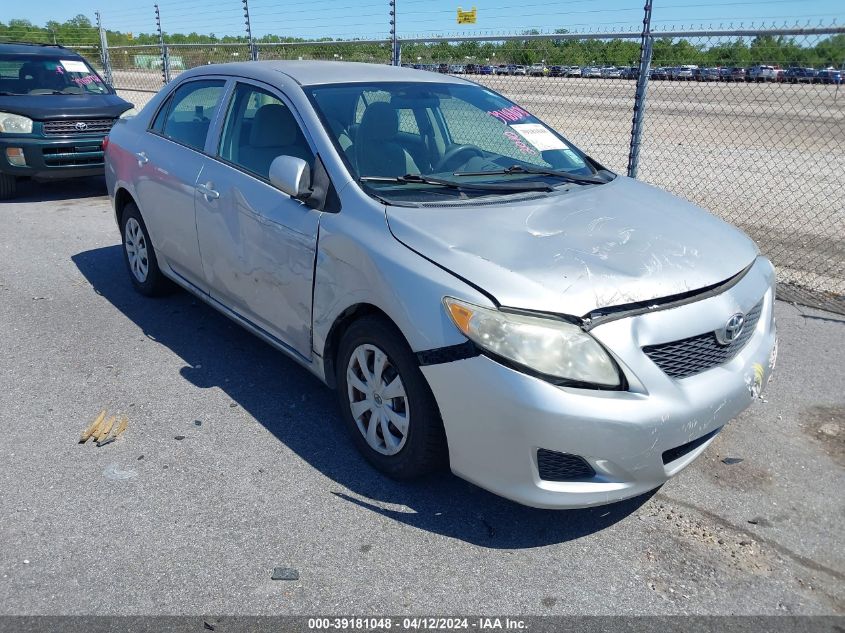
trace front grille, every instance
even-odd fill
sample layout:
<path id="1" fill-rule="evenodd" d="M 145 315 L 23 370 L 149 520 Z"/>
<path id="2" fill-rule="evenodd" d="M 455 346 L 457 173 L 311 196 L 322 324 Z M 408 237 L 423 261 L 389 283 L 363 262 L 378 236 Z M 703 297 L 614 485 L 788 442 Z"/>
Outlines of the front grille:
<path id="1" fill-rule="evenodd" d="M 46 135 L 53 135 L 64 136 L 86 134 L 107 134 L 110 130 L 114 123 L 115 119 L 73 119 L 71 120 L 63 120 L 47 121 L 43 123 L 43 133 Z M 77 128 L 77 124 L 84 125 L 83 129 Z"/>
<path id="2" fill-rule="evenodd" d="M 580 456 L 539 448 L 537 452 L 537 461 L 540 479 L 547 481 L 569 481 L 593 478 L 596 474 L 592 467 Z"/>
<path id="3" fill-rule="evenodd" d="M 696 336 L 663 344 L 647 346 L 643 348 L 644 353 L 670 377 L 678 379 L 689 377 L 728 362 L 736 356 L 746 344 L 754 332 L 762 310 L 762 301 L 746 314 L 744 327 L 739 337 L 728 345 L 722 345 L 717 341 L 714 331 Z"/>
<path id="4" fill-rule="evenodd" d="M 709 440 L 721 431 L 720 427 L 696 439 L 671 449 L 666 450 L 662 454 L 662 460 L 665 465 L 670 463 L 678 459 L 691 452 Z"/>
<path id="5" fill-rule="evenodd" d="M 47 147 L 42 148 L 42 153 L 45 165 L 51 167 L 95 166 L 104 164 L 104 154 L 102 148 L 102 143 L 97 142 L 90 144 L 85 144 L 67 145 Z"/>

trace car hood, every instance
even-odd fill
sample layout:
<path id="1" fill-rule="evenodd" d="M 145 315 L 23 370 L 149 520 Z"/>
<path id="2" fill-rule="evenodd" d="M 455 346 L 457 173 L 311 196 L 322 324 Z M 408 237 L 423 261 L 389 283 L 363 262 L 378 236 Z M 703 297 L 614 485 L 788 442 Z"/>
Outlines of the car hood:
<path id="1" fill-rule="evenodd" d="M 0 111 L 22 115 L 35 120 L 59 120 L 69 118 L 115 118 L 131 107 L 130 103 L 114 94 L 102 95 L 22 95 L 0 96 Z"/>
<path id="2" fill-rule="evenodd" d="M 394 236 L 403 244 L 492 295 L 502 306 L 582 316 L 596 309 L 658 299 L 703 288 L 726 280 L 751 264 L 759 251 L 753 241 L 735 228 L 698 207 L 657 188 L 620 176 L 608 184 L 575 188 L 566 193 L 535 200 L 497 204 L 483 202 L 437 207 L 387 207 L 388 224 Z"/>

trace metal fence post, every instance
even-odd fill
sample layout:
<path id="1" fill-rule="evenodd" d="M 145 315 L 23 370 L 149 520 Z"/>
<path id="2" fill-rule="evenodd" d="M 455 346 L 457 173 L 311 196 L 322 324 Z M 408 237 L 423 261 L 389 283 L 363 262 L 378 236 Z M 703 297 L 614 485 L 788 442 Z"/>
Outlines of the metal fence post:
<path id="1" fill-rule="evenodd" d="M 169 53 L 167 47 L 164 42 L 161 25 L 160 13 L 158 3 L 153 6 L 155 10 L 156 26 L 158 35 L 162 65 L 162 73 L 163 83 L 166 84 L 170 82 L 170 74 Z"/>
<path id="2" fill-rule="evenodd" d="M 103 73 L 106 81 L 110 86 L 113 85 L 113 78 L 108 48 L 106 31 L 102 28 L 101 15 L 99 11 L 95 12 L 99 36 L 101 61 L 103 69 Z"/>
<path id="3" fill-rule="evenodd" d="M 390 17 L 391 47 L 391 64 L 395 66 L 400 65 L 400 52 L 396 29 L 396 0 L 390 0 L 389 3 L 390 9 L 389 13 Z"/>
<path id="4" fill-rule="evenodd" d="M 252 35 L 251 28 L 248 0 L 242 0 L 244 12 L 245 24 L 249 49 L 250 55 L 250 59 L 253 61 L 258 61 L 258 50 Z"/>
<path id="5" fill-rule="evenodd" d="M 643 26 L 639 70 L 637 80 L 632 122 L 631 139 L 628 163 L 627 175 L 632 178 L 637 177 L 643 120 L 645 113 L 647 92 L 653 42 L 650 31 L 652 8 L 652 0 L 645 0 Z"/>

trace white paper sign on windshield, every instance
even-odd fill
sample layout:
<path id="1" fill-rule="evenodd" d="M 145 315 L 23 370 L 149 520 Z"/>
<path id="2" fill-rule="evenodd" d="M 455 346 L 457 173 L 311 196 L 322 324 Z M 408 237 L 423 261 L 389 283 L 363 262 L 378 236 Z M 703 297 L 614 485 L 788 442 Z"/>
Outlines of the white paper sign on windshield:
<path id="1" fill-rule="evenodd" d="M 88 68 L 84 62 L 76 60 L 60 60 L 61 65 L 66 71 L 71 72 L 86 73 L 90 73 Z"/>
<path id="2" fill-rule="evenodd" d="M 568 145 L 552 133 L 541 124 L 535 123 L 527 123 L 525 124 L 511 124 L 510 127 L 526 139 L 532 146 L 541 151 L 552 150 L 564 150 L 569 149 Z"/>

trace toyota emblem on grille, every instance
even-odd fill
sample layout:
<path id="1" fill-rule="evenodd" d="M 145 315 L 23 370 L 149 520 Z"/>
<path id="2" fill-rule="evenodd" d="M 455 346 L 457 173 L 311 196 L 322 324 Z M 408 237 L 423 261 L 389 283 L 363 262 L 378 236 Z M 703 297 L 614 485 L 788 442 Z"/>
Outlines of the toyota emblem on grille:
<path id="1" fill-rule="evenodd" d="M 75 129 L 79 131 L 83 131 L 87 129 L 88 127 L 87 123 L 80 121 L 75 123 Z"/>
<path id="2" fill-rule="evenodd" d="M 724 327 L 716 331 L 716 337 L 718 342 L 723 345 L 728 345 L 734 342 L 741 334 L 745 323 L 745 315 L 741 313 L 736 313 L 728 320 Z"/>

